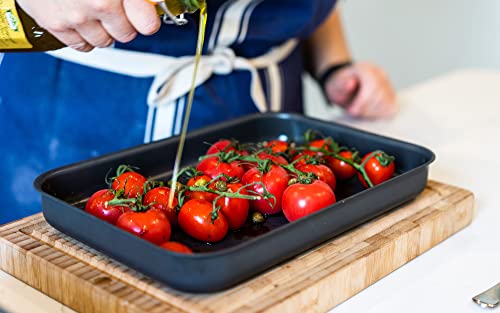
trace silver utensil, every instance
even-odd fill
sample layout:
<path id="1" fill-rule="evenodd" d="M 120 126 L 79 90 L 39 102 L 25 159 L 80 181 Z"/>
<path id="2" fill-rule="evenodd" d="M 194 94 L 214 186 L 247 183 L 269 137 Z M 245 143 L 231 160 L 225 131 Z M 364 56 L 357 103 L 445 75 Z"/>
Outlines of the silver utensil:
<path id="1" fill-rule="evenodd" d="M 498 284 L 478 295 L 474 297 L 473 296 L 473 301 L 477 304 L 484 308 L 493 308 L 497 307 L 500 303 L 500 283 L 498 283 Z"/>

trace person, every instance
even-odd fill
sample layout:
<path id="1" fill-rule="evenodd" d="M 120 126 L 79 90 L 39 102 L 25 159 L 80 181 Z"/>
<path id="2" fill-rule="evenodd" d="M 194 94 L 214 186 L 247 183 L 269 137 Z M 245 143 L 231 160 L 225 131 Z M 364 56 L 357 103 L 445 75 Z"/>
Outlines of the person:
<path id="1" fill-rule="evenodd" d="M 153 6 L 143 0 L 86 0 L 76 1 L 18 0 L 18 4 L 42 26 L 70 47 L 53 53 L 5 53 L 0 68 L 0 115 L 2 152 L 0 156 L 0 188 L 3 192 L 0 214 L 0 224 L 41 211 L 39 194 L 31 186 L 37 175 L 52 168 L 168 137 L 179 133 L 185 110 L 199 23 L 198 14 L 187 15 L 188 24 L 183 26 L 162 25 Z M 207 0 L 208 19 L 206 38 L 189 126 L 190 130 L 252 113 L 270 111 L 303 112 L 301 75 L 306 68 L 317 79 L 330 68 L 338 69 L 323 79 L 323 87 L 329 100 L 345 108 L 347 114 L 360 118 L 376 118 L 392 116 L 398 111 L 391 83 L 383 70 L 373 64 L 352 62 L 342 31 L 339 15 L 332 0 L 236 0 Z"/>

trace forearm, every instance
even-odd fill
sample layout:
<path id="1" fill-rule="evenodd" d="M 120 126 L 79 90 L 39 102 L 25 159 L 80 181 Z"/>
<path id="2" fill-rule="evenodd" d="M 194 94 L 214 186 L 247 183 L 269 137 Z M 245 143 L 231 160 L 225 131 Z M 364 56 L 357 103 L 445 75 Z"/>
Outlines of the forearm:
<path id="1" fill-rule="evenodd" d="M 309 38 L 306 42 L 306 56 L 309 70 L 313 76 L 318 77 L 331 66 L 337 64 L 346 62 L 351 60 L 351 56 L 344 36 L 339 9 L 335 8 L 327 19 Z"/>

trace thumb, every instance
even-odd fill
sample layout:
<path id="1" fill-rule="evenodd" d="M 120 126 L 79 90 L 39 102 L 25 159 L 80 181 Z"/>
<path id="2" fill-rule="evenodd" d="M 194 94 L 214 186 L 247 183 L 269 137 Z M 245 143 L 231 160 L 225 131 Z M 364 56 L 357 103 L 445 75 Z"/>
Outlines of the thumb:
<path id="1" fill-rule="evenodd" d="M 330 101 L 342 106 L 347 106 L 350 102 L 354 96 L 357 90 L 359 83 L 358 78 L 354 72 L 348 69 L 340 71 L 331 77 L 327 82 L 325 86 L 325 90 L 328 97 Z"/>

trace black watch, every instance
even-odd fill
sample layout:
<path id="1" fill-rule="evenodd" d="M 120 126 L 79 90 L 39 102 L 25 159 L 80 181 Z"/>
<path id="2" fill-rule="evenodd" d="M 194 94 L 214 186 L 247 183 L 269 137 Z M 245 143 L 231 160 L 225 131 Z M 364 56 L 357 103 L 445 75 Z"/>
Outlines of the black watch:
<path id="1" fill-rule="evenodd" d="M 346 62 L 339 63 L 332 65 L 323 72 L 318 79 L 318 81 L 323 90 L 325 89 L 325 85 L 330 76 L 334 74 L 345 67 L 350 66 L 354 63 L 352 61 L 348 61 Z"/>

